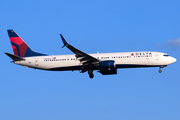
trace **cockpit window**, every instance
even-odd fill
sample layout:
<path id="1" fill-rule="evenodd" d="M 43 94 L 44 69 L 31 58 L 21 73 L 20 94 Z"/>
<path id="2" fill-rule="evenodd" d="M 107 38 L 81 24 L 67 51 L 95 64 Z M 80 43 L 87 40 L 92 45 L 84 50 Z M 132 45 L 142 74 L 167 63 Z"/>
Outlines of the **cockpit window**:
<path id="1" fill-rule="evenodd" d="M 162 55 L 166 57 L 170 55 L 167 54 Z"/>

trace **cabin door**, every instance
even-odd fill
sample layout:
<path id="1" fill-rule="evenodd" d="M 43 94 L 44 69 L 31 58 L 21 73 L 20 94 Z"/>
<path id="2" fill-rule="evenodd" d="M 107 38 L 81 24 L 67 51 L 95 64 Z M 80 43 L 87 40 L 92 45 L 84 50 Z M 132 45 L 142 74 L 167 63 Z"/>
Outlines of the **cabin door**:
<path id="1" fill-rule="evenodd" d="M 39 61 L 37 57 L 35 60 L 35 66 L 38 66 L 39 65 Z"/>
<path id="2" fill-rule="evenodd" d="M 156 54 L 155 59 L 158 60 L 159 60 L 159 54 Z"/>

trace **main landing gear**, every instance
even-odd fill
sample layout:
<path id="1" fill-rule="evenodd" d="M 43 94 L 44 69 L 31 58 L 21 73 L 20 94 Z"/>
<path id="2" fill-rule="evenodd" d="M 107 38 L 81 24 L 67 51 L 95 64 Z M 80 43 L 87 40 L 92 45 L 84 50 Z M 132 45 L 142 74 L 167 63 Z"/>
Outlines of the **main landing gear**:
<path id="1" fill-rule="evenodd" d="M 94 77 L 93 70 L 88 70 L 89 77 L 92 79 Z"/>

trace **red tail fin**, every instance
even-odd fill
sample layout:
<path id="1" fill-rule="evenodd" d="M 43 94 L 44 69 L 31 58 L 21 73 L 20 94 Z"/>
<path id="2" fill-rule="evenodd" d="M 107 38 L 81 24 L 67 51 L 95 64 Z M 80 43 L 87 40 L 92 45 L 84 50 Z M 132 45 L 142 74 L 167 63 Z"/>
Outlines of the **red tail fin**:
<path id="1" fill-rule="evenodd" d="M 14 30 L 7 30 L 8 32 L 9 38 L 11 42 L 12 47 L 14 54 L 15 55 L 20 57 L 24 57 L 37 56 L 41 56 L 46 54 L 43 54 L 35 52 L 22 40 Z"/>

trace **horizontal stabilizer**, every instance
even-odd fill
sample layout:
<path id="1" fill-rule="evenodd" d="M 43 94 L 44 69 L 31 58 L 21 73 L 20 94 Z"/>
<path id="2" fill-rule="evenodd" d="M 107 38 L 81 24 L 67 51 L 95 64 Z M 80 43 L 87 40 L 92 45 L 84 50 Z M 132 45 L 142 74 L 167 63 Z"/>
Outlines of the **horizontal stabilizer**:
<path id="1" fill-rule="evenodd" d="M 26 60 L 22 58 L 11 54 L 10 53 L 6 53 L 6 52 L 4 53 L 12 59 L 12 60 L 17 61 L 19 61 Z"/>

